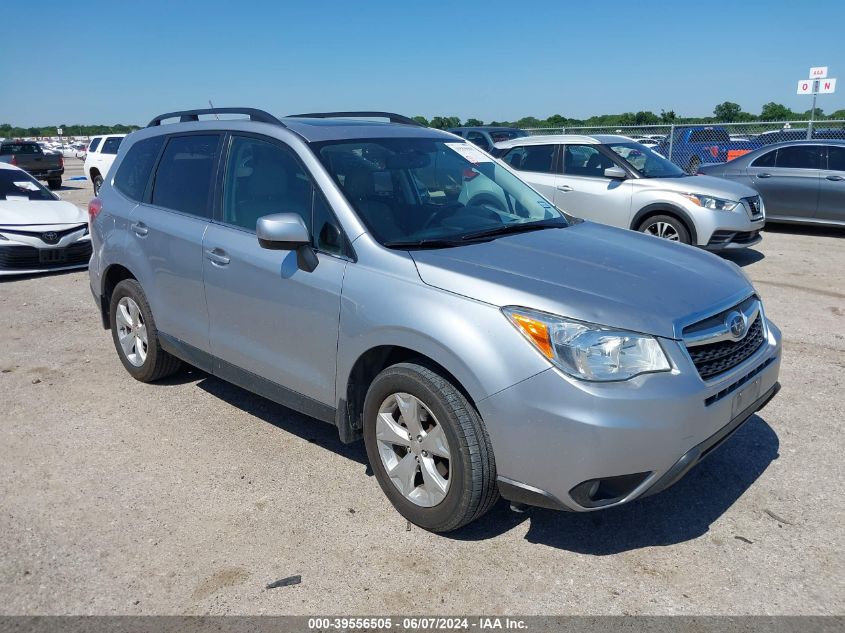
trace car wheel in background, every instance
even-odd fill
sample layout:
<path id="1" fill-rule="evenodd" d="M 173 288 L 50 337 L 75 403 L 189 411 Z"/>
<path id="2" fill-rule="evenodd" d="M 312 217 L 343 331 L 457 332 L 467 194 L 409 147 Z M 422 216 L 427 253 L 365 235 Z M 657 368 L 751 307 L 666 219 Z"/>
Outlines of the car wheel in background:
<path id="1" fill-rule="evenodd" d="M 47 181 L 48 183 L 48 187 L 52 190 L 57 190 L 61 188 L 62 184 L 62 179 L 58 178 L 60 179 L 51 179 Z"/>
<path id="2" fill-rule="evenodd" d="M 439 373 L 421 363 L 407 362 L 388 367 L 375 378 L 368 391 L 364 405 L 364 438 L 369 461 L 382 490 L 401 515 L 418 526 L 434 532 L 446 532 L 460 528 L 486 513 L 498 499 L 495 463 L 491 444 L 481 418 L 459 389 Z"/>
<path id="3" fill-rule="evenodd" d="M 641 223 L 638 229 L 641 232 L 657 237 L 687 244 L 691 243 L 689 232 L 683 223 L 679 220 L 671 216 L 665 215 L 657 215 L 647 218 Z"/>
<path id="4" fill-rule="evenodd" d="M 94 176 L 92 181 L 93 185 L 94 195 L 97 196 L 102 185 L 104 181 L 101 175 L 97 174 L 99 175 Z"/>
<path id="5" fill-rule="evenodd" d="M 155 323 L 148 303 L 139 283 L 133 279 L 128 279 L 121 282 L 114 288 L 110 303 L 110 321 L 114 344 L 121 361 L 128 372 L 136 379 L 142 382 L 151 382 L 173 374 L 180 368 L 181 362 L 161 348 Z"/>

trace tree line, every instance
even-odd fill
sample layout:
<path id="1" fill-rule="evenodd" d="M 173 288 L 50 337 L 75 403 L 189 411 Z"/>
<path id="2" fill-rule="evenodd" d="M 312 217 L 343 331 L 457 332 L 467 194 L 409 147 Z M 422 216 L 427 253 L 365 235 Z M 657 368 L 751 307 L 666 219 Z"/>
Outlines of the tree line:
<path id="1" fill-rule="evenodd" d="M 745 112 L 739 104 L 727 101 L 717 105 L 714 109 L 713 116 L 703 117 L 681 117 L 672 110 L 661 110 L 660 115 L 650 111 L 628 112 L 620 114 L 597 115 L 586 119 L 571 118 L 556 114 L 544 119 L 529 116 L 513 121 L 491 121 L 486 123 L 478 118 L 470 118 L 462 122 L 457 116 L 436 116 L 430 119 L 422 116 L 413 117 L 418 123 L 440 129 L 463 126 L 471 127 L 484 125 L 527 128 L 599 127 L 715 123 L 793 121 L 810 119 L 810 109 L 800 114 L 779 103 L 769 102 L 762 107 L 760 114 Z M 845 119 L 845 109 L 840 109 L 826 116 L 821 108 L 815 108 L 814 119 Z"/>
<path id="2" fill-rule="evenodd" d="M 423 116 L 414 116 L 414 120 L 426 126 L 441 129 L 463 126 L 471 127 L 484 125 L 527 128 L 598 127 L 685 124 L 706 124 L 710 123 L 795 121 L 809 119 L 810 109 L 800 114 L 779 103 L 769 102 L 763 106 L 759 115 L 743 111 L 739 104 L 727 101 L 717 105 L 710 117 L 680 117 L 672 110 L 661 110 L 660 115 L 650 111 L 630 112 L 592 116 L 586 119 L 571 118 L 556 114 L 544 119 L 529 116 L 513 121 L 495 121 L 485 122 L 476 118 L 470 118 L 464 121 L 455 116 L 435 116 L 429 120 Z M 18 127 L 3 122 L 0 126 L 0 137 L 6 138 L 21 137 L 51 137 L 57 135 L 57 127 L 62 127 L 64 136 L 90 136 L 100 134 L 114 134 L 129 133 L 141 128 L 136 125 L 84 125 L 78 124 L 54 126 Z M 826 116 L 821 108 L 815 108 L 814 119 L 845 119 L 845 109 L 840 109 Z"/>
<path id="3" fill-rule="evenodd" d="M 126 134 L 139 129 L 141 126 L 120 124 L 110 125 L 88 125 L 74 124 L 70 125 L 22 127 L 12 125 L 4 122 L 0 127 L 0 137 L 4 138 L 27 137 L 50 137 L 57 136 L 57 128 L 62 128 L 62 136 L 91 136 L 101 134 Z"/>

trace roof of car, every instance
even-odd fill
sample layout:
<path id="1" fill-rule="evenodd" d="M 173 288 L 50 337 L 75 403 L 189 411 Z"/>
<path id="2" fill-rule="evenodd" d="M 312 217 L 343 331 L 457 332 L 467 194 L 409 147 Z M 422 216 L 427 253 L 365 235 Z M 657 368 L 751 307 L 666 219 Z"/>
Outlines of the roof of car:
<path id="1" fill-rule="evenodd" d="M 400 137 L 455 139 L 452 135 L 437 129 L 420 126 L 382 122 L 359 119 L 332 118 L 330 119 L 312 118 L 286 117 L 280 120 L 286 127 L 310 142 L 367 138 L 396 138 Z"/>
<path id="2" fill-rule="evenodd" d="M 845 139 L 820 138 L 808 139 L 797 139 L 780 141 L 764 145 L 758 149 L 773 149 L 786 146 L 809 145 L 828 145 L 845 146 Z"/>
<path id="3" fill-rule="evenodd" d="M 518 146 L 529 145 L 540 145 L 554 143 L 569 143 L 592 144 L 599 144 L 600 142 L 594 137 L 583 135 L 555 134 L 549 135 L 538 135 L 516 138 L 496 143 L 495 147 L 502 149 Z"/>

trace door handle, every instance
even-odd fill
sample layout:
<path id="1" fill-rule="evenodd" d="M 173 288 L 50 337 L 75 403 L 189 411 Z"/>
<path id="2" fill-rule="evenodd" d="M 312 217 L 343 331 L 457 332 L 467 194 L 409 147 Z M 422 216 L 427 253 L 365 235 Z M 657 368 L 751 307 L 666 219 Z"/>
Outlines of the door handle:
<path id="1" fill-rule="evenodd" d="M 757 177 L 760 178 L 769 178 L 773 175 L 772 174 L 763 172 L 765 173 L 761 173 L 757 174 Z"/>
<path id="2" fill-rule="evenodd" d="M 826 179 L 832 181 L 840 181 L 845 180 L 842 176 L 836 175 L 830 175 L 826 176 Z"/>
<path id="3" fill-rule="evenodd" d="M 556 189 L 563 192 L 569 192 L 574 191 L 574 188 L 568 185 L 560 185 L 556 186 Z"/>
<path id="4" fill-rule="evenodd" d="M 136 235 L 140 237 L 144 237 L 148 234 L 149 230 L 147 226 L 142 222 L 138 222 L 131 225 L 132 230 L 134 231 Z"/>
<path id="5" fill-rule="evenodd" d="M 224 266 L 230 264 L 230 259 L 225 253 L 222 249 L 216 248 L 214 249 L 206 250 L 206 256 L 208 260 L 212 262 L 212 264 L 219 266 Z"/>

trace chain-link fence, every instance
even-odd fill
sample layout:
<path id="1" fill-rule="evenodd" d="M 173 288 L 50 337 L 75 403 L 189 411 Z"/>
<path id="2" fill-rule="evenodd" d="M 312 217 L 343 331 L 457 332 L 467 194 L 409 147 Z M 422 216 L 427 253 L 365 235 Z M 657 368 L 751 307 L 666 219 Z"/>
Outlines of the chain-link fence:
<path id="1" fill-rule="evenodd" d="M 584 135 L 609 134 L 626 136 L 650 147 L 693 175 L 702 164 L 726 162 L 763 146 L 782 141 L 809 139 L 845 139 L 845 120 L 818 120 L 812 121 L 721 123 L 627 126 L 536 128 L 525 129 L 530 135 L 549 134 L 579 134 Z"/>

